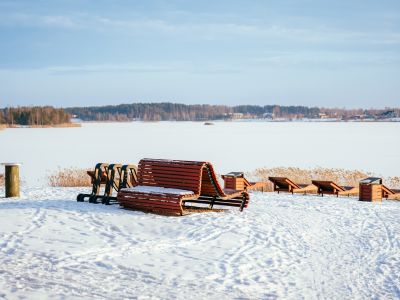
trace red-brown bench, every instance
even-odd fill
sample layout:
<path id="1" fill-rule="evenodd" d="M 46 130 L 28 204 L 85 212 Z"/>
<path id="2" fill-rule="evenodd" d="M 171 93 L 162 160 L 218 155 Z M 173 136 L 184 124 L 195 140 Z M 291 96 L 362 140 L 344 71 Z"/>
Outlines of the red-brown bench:
<path id="1" fill-rule="evenodd" d="M 248 206 L 249 199 L 249 195 L 246 191 L 242 191 L 222 189 L 218 181 L 212 165 L 207 162 L 173 160 L 151 159 L 143 159 L 139 162 L 137 180 L 138 185 L 132 188 L 122 189 L 118 192 L 117 199 L 121 206 L 125 208 L 166 214 L 179 215 L 183 214 L 186 203 L 193 203 L 208 204 L 211 208 L 215 205 L 235 206 L 240 208 L 240 210 Z"/>

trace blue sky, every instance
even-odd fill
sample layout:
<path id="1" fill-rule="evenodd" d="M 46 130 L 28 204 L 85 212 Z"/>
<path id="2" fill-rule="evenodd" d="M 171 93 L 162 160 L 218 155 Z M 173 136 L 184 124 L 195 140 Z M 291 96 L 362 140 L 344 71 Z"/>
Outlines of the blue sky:
<path id="1" fill-rule="evenodd" d="M 38 0 L 34 1 L 0 0 L 0 107 L 11 105 L 34 105 L 77 106 L 168 101 L 184 103 L 237 104 L 271 104 L 337 107 L 400 107 L 400 1 L 344 0 L 282 0 L 278 1 L 244 0 L 195 1 L 169 0 L 124 1 L 120 0 Z"/>

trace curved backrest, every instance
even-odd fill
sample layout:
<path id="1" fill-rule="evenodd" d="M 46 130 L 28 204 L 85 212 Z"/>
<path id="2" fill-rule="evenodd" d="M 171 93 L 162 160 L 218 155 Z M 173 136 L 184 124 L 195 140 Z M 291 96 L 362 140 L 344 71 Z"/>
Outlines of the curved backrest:
<path id="1" fill-rule="evenodd" d="M 221 187 L 218 180 L 213 167 L 211 163 L 205 163 L 205 164 L 202 171 L 201 194 L 201 195 L 210 196 L 225 196 L 225 192 L 224 191 Z"/>
<path id="2" fill-rule="evenodd" d="M 138 185 L 153 186 L 158 186 L 170 188 L 189 190 L 196 194 L 200 194 L 202 175 L 202 169 L 206 162 L 156 159 L 143 159 L 139 162 L 138 171 Z"/>
<path id="3" fill-rule="evenodd" d="M 226 196 L 225 191 L 221 188 L 213 167 L 211 163 L 199 161 L 169 160 L 161 159 L 142 159 L 139 163 L 137 177 L 138 185 L 151 186 L 160 186 L 162 187 L 189 190 L 194 192 L 194 194 L 209 196 Z"/>

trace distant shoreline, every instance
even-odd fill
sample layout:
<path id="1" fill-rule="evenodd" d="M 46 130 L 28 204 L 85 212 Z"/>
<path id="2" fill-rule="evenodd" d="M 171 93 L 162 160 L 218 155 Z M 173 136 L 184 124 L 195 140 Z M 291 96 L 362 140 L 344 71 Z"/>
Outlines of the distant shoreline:
<path id="1" fill-rule="evenodd" d="M 7 129 L 26 128 L 77 128 L 82 127 L 82 124 L 96 124 L 119 123 L 162 123 L 166 122 L 181 123 L 185 123 L 190 122 L 202 124 L 209 125 L 208 123 L 212 123 L 214 125 L 222 123 L 400 123 L 400 119 L 398 120 L 334 120 L 312 119 L 281 120 L 253 119 L 236 119 L 232 120 L 201 120 L 195 121 L 169 120 L 155 121 L 137 120 L 111 121 L 107 120 L 103 121 L 85 121 L 81 120 L 70 123 L 65 123 L 54 125 L 8 125 L 0 124 L 0 131 Z"/>
<path id="2" fill-rule="evenodd" d="M 81 123 L 60 123 L 62 124 L 48 125 L 21 125 L 17 124 L 9 125 L 3 125 L 5 124 L 0 125 L 0 130 L 4 129 L 21 128 L 69 128 L 80 127 L 82 126 Z"/>
<path id="3" fill-rule="evenodd" d="M 188 122 L 203 123 L 210 123 L 208 122 L 217 123 L 228 123 L 232 122 L 237 123 L 245 123 L 256 122 L 263 123 L 261 122 L 270 123 L 399 123 L 400 119 L 396 120 L 347 120 L 325 119 L 305 119 L 287 120 L 283 120 L 253 119 L 243 119 L 221 120 L 215 120 L 212 119 L 208 120 L 162 120 L 158 121 L 152 120 L 151 121 L 145 120 L 125 120 L 121 121 L 115 120 L 97 120 L 99 121 L 91 120 L 85 121 L 83 120 L 79 120 L 79 123 L 85 124 L 96 123 L 130 123 L 134 122 L 151 123 L 173 122 L 182 123 Z"/>

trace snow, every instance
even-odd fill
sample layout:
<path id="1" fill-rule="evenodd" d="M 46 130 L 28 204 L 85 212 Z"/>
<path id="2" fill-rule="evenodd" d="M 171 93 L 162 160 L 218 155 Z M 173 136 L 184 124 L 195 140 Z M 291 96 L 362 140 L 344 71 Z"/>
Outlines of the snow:
<path id="1" fill-rule="evenodd" d="M 195 193 L 192 191 L 180 189 L 168 188 L 153 186 L 134 186 L 136 187 L 126 188 L 122 189 L 122 191 L 129 192 L 137 192 L 148 193 L 153 194 L 151 193 L 160 194 L 164 194 L 185 195 L 190 195 Z"/>
<path id="2" fill-rule="evenodd" d="M 181 217 L 170 217 L 125 210 L 112 206 L 75 202 L 76 194 L 90 190 L 75 188 L 32 188 L 24 187 L 21 199 L 0 198 L 0 298 L 13 299 L 184 299 L 192 298 L 203 299 L 392 299 L 400 298 L 400 203 L 393 201 L 378 203 L 359 202 L 356 198 L 263 193 L 252 192 L 250 206 L 242 213 L 236 208 L 221 213 L 196 213 Z M 0 195 L 4 195 L 4 189 L 0 188 Z"/>
<path id="3" fill-rule="evenodd" d="M 373 172 L 376 177 L 398 176 L 400 161 L 400 140 L 398 136 L 400 129 L 400 122 L 364 123 L 312 122 L 214 122 L 215 126 L 204 126 L 202 122 L 161 122 L 155 123 L 132 122 L 128 123 L 84 123 L 81 128 L 22 128 L 8 129 L 0 131 L 0 162 L 21 162 L 20 172 L 23 181 L 29 185 L 47 185 L 47 174 L 60 167 L 93 168 L 97 162 L 136 164 L 144 157 L 185 160 L 208 161 L 212 163 L 218 173 L 223 174 L 233 171 L 250 171 L 262 167 L 298 167 L 302 168 L 319 167 L 355 169 Z"/>

